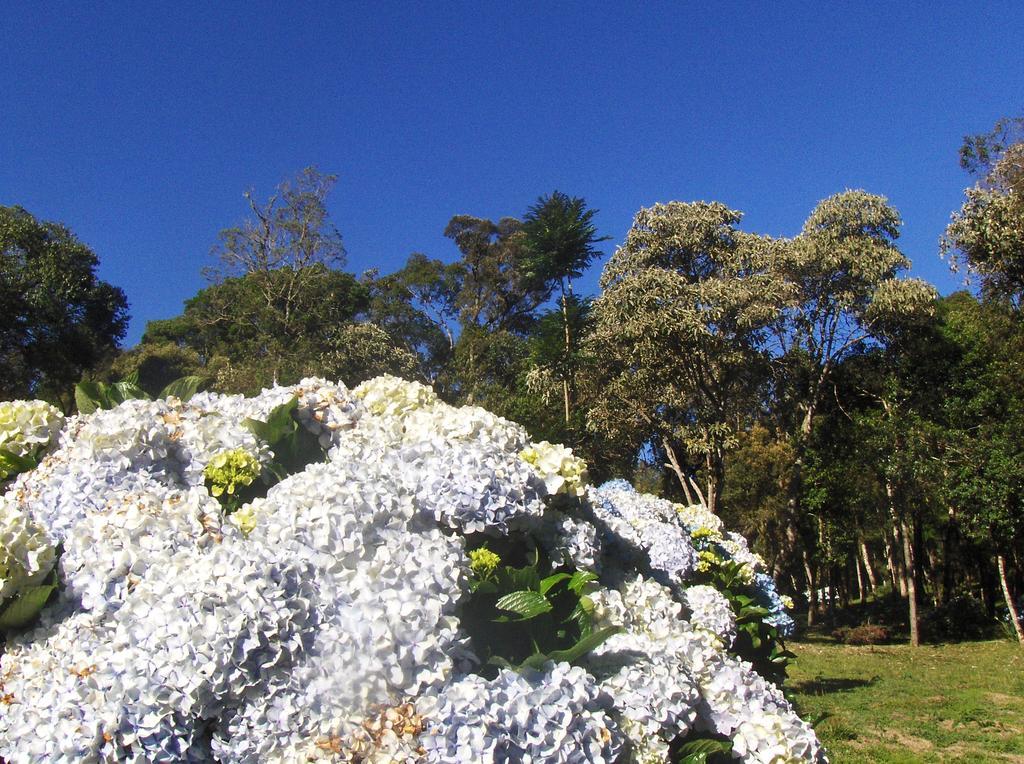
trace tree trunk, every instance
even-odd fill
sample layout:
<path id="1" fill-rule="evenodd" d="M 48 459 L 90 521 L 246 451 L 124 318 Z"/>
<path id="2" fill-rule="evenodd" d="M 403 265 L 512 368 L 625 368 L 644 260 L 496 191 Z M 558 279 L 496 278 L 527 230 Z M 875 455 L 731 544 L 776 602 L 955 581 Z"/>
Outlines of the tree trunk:
<path id="1" fill-rule="evenodd" d="M 667 437 L 668 436 L 662 436 L 662 444 L 669 461 L 667 465 L 671 468 L 682 488 L 686 497 L 688 504 L 692 505 L 696 503 L 690 486 L 699 493 L 699 489 L 691 480 L 681 467 L 674 450 Z M 699 503 L 706 505 L 703 496 L 699 496 Z"/>
<path id="2" fill-rule="evenodd" d="M 1003 593 L 1008 609 L 1010 618 L 1020 645 L 1024 645 L 1024 628 L 1021 623 L 1019 615 L 1009 587 L 1006 571 L 1005 557 L 1002 555 L 997 555 L 997 564 L 1000 582 Z"/>
<path id="3" fill-rule="evenodd" d="M 816 573 L 810 557 L 805 549 L 801 551 L 803 565 L 809 593 L 808 605 L 807 622 L 808 627 L 815 625 L 817 611 L 819 607 L 818 592 L 818 583 Z"/>
<path id="4" fill-rule="evenodd" d="M 570 330 L 567 303 L 567 296 L 563 289 L 562 300 L 563 326 L 564 328 L 564 350 L 566 362 L 568 362 L 571 346 Z M 563 379 L 564 416 L 567 426 L 570 419 L 570 396 L 569 381 L 567 377 Z"/>
<path id="5" fill-rule="evenodd" d="M 898 568 L 897 560 L 893 543 L 887 536 L 883 536 L 887 567 L 893 592 L 898 591 L 900 578 Z M 894 530 L 892 536 L 896 535 Z"/>
<path id="6" fill-rule="evenodd" d="M 906 586 L 909 606 L 910 641 L 911 646 L 916 647 L 920 646 L 920 636 L 917 597 L 917 581 L 914 544 L 913 526 L 904 521 L 901 525 L 901 534 L 903 538 L 903 550 Z"/>
<path id="7" fill-rule="evenodd" d="M 859 601 L 863 603 L 866 599 L 866 595 L 864 579 L 862 572 L 862 565 L 859 559 L 855 556 L 853 561 L 856 571 L 857 589 Z"/>
<path id="8" fill-rule="evenodd" d="M 870 587 L 872 591 L 876 589 L 878 585 L 875 573 L 873 569 L 868 547 L 862 537 L 859 541 L 860 552 L 864 567 Z"/>

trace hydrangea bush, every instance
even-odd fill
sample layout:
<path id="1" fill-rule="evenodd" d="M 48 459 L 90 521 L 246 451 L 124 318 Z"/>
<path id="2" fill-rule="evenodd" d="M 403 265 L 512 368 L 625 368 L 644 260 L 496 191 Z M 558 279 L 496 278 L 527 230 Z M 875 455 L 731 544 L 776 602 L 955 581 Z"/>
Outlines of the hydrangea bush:
<path id="1" fill-rule="evenodd" d="M 68 420 L 40 466 L 9 481 L 0 503 L 0 598 L 7 599 L 51 573 L 59 585 L 31 628 L 9 631 L 0 666 L 0 757 L 9 762 L 308 762 L 669 762 L 708 742 L 744 762 L 826 761 L 818 741 L 759 665 L 764 655 L 745 658 L 741 637 L 751 624 L 778 637 L 792 624 L 761 560 L 707 511 L 636 493 L 623 481 L 588 487 L 585 465 L 565 447 L 531 442 L 525 430 L 480 408 L 448 406 L 422 385 L 382 376 L 354 389 L 312 378 L 250 398 L 204 393 L 182 400 L 132 400 Z M 525 661 L 486 639 L 487 629 L 537 635 L 518 644 Z M 38 441 L 43 426 L 30 417 L 4 436 L 9 443 Z"/>

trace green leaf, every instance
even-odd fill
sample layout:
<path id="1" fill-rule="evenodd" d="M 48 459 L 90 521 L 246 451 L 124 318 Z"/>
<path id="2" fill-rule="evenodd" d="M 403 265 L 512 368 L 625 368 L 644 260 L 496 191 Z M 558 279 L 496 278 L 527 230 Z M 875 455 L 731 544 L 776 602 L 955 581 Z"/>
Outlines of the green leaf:
<path id="1" fill-rule="evenodd" d="M 552 610 L 552 605 L 543 594 L 530 590 L 520 590 L 507 595 L 499 599 L 495 605 L 498 609 L 510 611 L 519 615 L 521 620 L 527 620 Z"/>
<path id="2" fill-rule="evenodd" d="M 196 394 L 207 381 L 205 377 L 193 375 L 181 377 L 169 383 L 159 394 L 158 398 L 166 398 L 170 396 L 174 396 L 184 402 L 189 400 L 192 396 Z"/>
<path id="3" fill-rule="evenodd" d="M 570 574 L 562 572 L 550 575 L 539 582 L 539 590 L 541 594 L 546 594 L 554 586 L 561 582 L 573 578 Z"/>
<path id="4" fill-rule="evenodd" d="M 594 573 L 589 571 L 577 571 L 572 577 L 568 586 L 569 589 L 579 595 L 582 595 L 587 584 L 593 581 L 597 580 L 598 576 Z"/>
<path id="5" fill-rule="evenodd" d="M 149 395 L 137 385 L 127 381 L 120 381 L 111 386 L 111 399 L 113 400 L 115 395 L 119 398 L 114 405 L 116 405 L 126 400 L 138 399 L 145 400 L 150 400 Z"/>
<path id="6" fill-rule="evenodd" d="M 76 405 L 80 414 L 90 414 L 101 408 L 110 408 L 103 405 L 106 399 L 99 382 L 84 381 L 79 383 L 75 387 L 75 397 Z"/>
<path id="7" fill-rule="evenodd" d="M 0 475 L 5 475 L 12 477 L 17 474 L 29 471 L 38 466 L 38 459 L 34 453 L 22 456 L 5 449 L 0 449 Z"/>
<path id="8" fill-rule="evenodd" d="M 540 586 L 540 576 L 534 564 L 520 568 L 515 568 L 507 565 L 497 571 L 499 587 L 505 590 L 530 590 L 537 591 Z"/>
<path id="9" fill-rule="evenodd" d="M 556 661 L 574 662 L 593 650 L 613 635 L 622 632 L 623 628 L 619 626 L 611 626 L 592 633 L 582 638 L 574 645 L 568 649 L 555 651 L 548 654 L 549 658 Z"/>
<path id="10" fill-rule="evenodd" d="M 57 588 L 55 583 L 27 588 L 4 607 L 0 613 L 0 630 L 7 630 L 20 628 L 29 623 L 43 609 L 52 592 Z"/>
<path id="11" fill-rule="evenodd" d="M 682 744 L 677 751 L 677 764 L 706 764 L 708 757 L 717 754 L 729 754 L 732 749 L 732 742 L 705 738 L 701 738 Z"/>
<path id="12" fill-rule="evenodd" d="M 575 607 L 565 621 L 576 623 L 582 636 L 586 636 L 591 632 L 592 626 L 592 615 L 594 607 L 593 599 L 585 595 L 580 598 Z"/>
<path id="13" fill-rule="evenodd" d="M 136 369 L 124 377 L 122 381 L 133 386 L 139 387 L 140 383 L 140 376 L 138 370 Z"/>

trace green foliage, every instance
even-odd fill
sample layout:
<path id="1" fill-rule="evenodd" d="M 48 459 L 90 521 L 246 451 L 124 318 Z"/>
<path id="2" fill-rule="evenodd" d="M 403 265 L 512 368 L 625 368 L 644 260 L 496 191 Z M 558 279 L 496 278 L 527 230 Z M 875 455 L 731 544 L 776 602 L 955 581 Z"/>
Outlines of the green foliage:
<path id="1" fill-rule="evenodd" d="M 0 485 L 4 481 L 12 479 L 17 475 L 24 472 L 28 472 L 38 466 L 40 449 L 37 448 L 30 453 L 22 455 L 18 454 L 6 449 L 0 449 Z"/>
<path id="2" fill-rule="evenodd" d="M 274 460 L 264 468 L 264 480 L 267 488 L 291 474 L 301 471 L 312 462 L 323 459 L 324 452 L 317 437 L 300 424 L 294 415 L 299 402 L 297 396 L 272 410 L 265 421 L 246 418 L 242 424 L 268 445 L 274 455 Z"/>
<path id="3" fill-rule="evenodd" d="M 1009 300 L 1018 306 L 1024 291 L 1024 118 L 1000 119 L 992 131 L 986 135 L 967 136 L 960 151 L 961 165 L 970 172 L 980 176 L 978 183 L 965 191 L 966 200 L 945 231 L 941 244 L 944 254 L 951 256 L 953 268 L 964 267 L 978 277 L 983 294 L 989 297 Z"/>
<path id="4" fill-rule="evenodd" d="M 0 329 L 0 399 L 39 398 L 51 400 L 67 410 L 72 405 L 66 394 L 84 372 L 112 354 L 127 330 L 128 318 L 127 301 L 122 290 L 98 279 L 96 273 L 99 261 L 95 253 L 76 238 L 70 230 L 58 223 L 39 221 L 22 207 L 0 207 Z"/>
<path id="5" fill-rule="evenodd" d="M 112 409 L 127 400 L 137 399 L 150 400 L 150 396 L 138 385 L 139 374 L 135 372 L 122 381 L 111 383 L 86 380 L 75 385 L 74 397 L 78 411 L 82 414 L 89 414 L 101 409 Z M 189 376 L 175 380 L 167 385 L 157 397 L 164 398 L 172 395 L 186 401 L 194 395 L 207 381 L 203 376 Z"/>
<path id="6" fill-rule="evenodd" d="M 788 665 L 795 655 L 786 649 L 783 639 L 777 628 L 764 620 L 769 614 L 769 610 L 758 601 L 756 588 L 747 583 L 743 565 L 733 561 L 719 559 L 698 580 L 712 585 L 722 593 L 729 602 L 736 619 L 737 635 L 729 651 L 751 663 L 759 674 L 781 687 L 786 678 Z"/>
<path id="7" fill-rule="evenodd" d="M 533 561 L 522 566 L 500 565 L 500 556 L 485 547 L 480 547 L 469 552 L 474 579 L 471 583 L 472 598 L 464 605 L 461 620 L 473 642 L 474 650 L 486 661 L 480 672 L 492 677 L 500 667 L 523 668 L 538 668 L 548 660 L 575 662 L 622 629 L 613 626 L 594 631 L 592 624 L 593 603 L 587 595 L 596 576 L 589 571 L 555 571 L 542 576 L 540 554 L 535 551 Z"/>
<path id="8" fill-rule="evenodd" d="M 732 760 L 731 753 L 734 744 L 723 736 L 710 733 L 691 732 L 683 738 L 673 743 L 670 750 L 670 759 L 677 764 L 726 764 Z"/>
<path id="9" fill-rule="evenodd" d="M 57 586 L 56 582 L 26 588 L 6 603 L 0 609 L 0 633 L 23 628 L 32 623 L 50 599 Z"/>

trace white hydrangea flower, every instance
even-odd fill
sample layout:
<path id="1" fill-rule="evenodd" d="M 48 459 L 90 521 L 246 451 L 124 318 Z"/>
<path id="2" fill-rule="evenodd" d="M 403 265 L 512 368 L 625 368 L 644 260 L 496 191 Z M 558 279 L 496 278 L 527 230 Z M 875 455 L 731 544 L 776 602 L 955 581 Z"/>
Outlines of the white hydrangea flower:
<path id="1" fill-rule="evenodd" d="M 65 422 L 63 414 L 53 406 L 43 401 L 30 400 L 0 401 L 0 450 L 8 451 L 18 456 L 26 456 L 40 446 L 45 447 L 54 442 Z M 8 477 L 0 466 L 0 480 Z"/>
<path id="2" fill-rule="evenodd" d="M 0 603 L 29 587 L 40 584 L 53 567 L 55 560 L 55 550 L 45 535 L 16 502 L 5 496 L 0 496 Z"/>
<path id="3" fill-rule="evenodd" d="M 515 672 L 503 670 L 491 681 L 472 675 L 446 686 L 435 699 L 423 705 L 427 727 L 420 739 L 427 762 L 591 762 L 598 764 L 614 762 L 622 748 L 622 737 L 610 715 L 610 698 L 601 691 L 583 669 L 563 663 L 548 662 L 542 671 Z"/>
<path id="4" fill-rule="evenodd" d="M 708 633 L 724 647 L 728 647 L 736 636 L 736 624 L 735 615 L 726 597 L 714 587 L 705 585 L 688 587 L 684 593 L 685 604 L 691 610 L 691 625 Z"/>
<path id="5" fill-rule="evenodd" d="M 765 563 L 762 557 L 750 550 L 744 537 L 736 533 L 728 533 L 722 541 L 718 542 L 720 547 L 727 552 L 731 560 L 738 563 L 742 566 L 740 570 L 740 577 L 747 585 L 755 583 L 755 575 L 765 569 Z"/>
<path id="6" fill-rule="evenodd" d="M 384 375 L 362 383 L 353 390 L 353 395 L 362 400 L 368 411 L 376 416 L 389 417 L 400 417 L 413 411 L 431 406 L 439 399 L 430 387 L 389 375 Z"/>
<path id="7" fill-rule="evenodd" d="M 612 481 L 588 492 L 589 504 L 597 521 L 605 526 L 607 535 L 612 543 L 608 545 L 616 557 L 637 564 L 645 563 L 665 583 L 680 584 L 691 576 L 697 566 L 697 553 L 679 519 L 673 503 L 656 497 L 637 493 L 626 481 Z"/>
<path id="8" fill-rule="evenodd" d="M 572 449 L 545 441 L 533 444 L 520 452 L 519 456 L 537 472 L 544 482 L 550 495 L 564 493 L 572 496 L 584 496 L 588 478 L 586 462 L 573 455 Z"/>
<path id="9" fill-rule="evenodd" d="M 349 392 L 343 385 L 316 379 L 266 389 L 252 398 L 201 393 L 187 401 L 135 401 L 67 421 L 58 447 L 34 471 L 17 476 L 0 502 L 0 538 L 6 566 L 28 583 L 46 574 L 58 543 L 65 549 L 56 569 L 64 588 L 32 629 L 9 636 L 0 667 L 6 704 L 0 719 L 0 757 L 8 761 L 98 762 L 517 761 L 616 761 L 629 743 L 634 760 L 659 761 L 673 739 L 695 728 L 722 731 L 746 760 L 823 760 L 819 744 L 774 687 L 722 651 L 729 627 L 712 595 L 682 594 L 695 563 L 689 525 L 673 505 L 616 482 L 577 496 L 573 484 L 583 474 L 560 447 L 549 447 L 544 476 L 560 475 L 557 487 L 519 456 L 531 443 L 525 429 L 476 407 L 449 407 L 424 387 L 385 377 Z M 470 673 L 481 664 L 459 619 L 471 586 L 463 534 L 533 534 L 555 564 L 603 571 L 602 588 L 592 595 L 595 627 L 623 626 L 578 667 L 549 662 L 542 671 L 502 672 L 492 682 Z M 296 418 L 329 452 L 227 517 L 202 480 L 203 471 L 216 454 L 240 449 L 263 465 L 268 449 L 241 422 L 260 419 L 296 397 Z M 745 545 L 730 537 L 725 553 L 744 561 Z M 782 604 L 773 587 L 758 576 L 757 589 Z M 5 572 L 2 597 L 16 587 Z"/>

